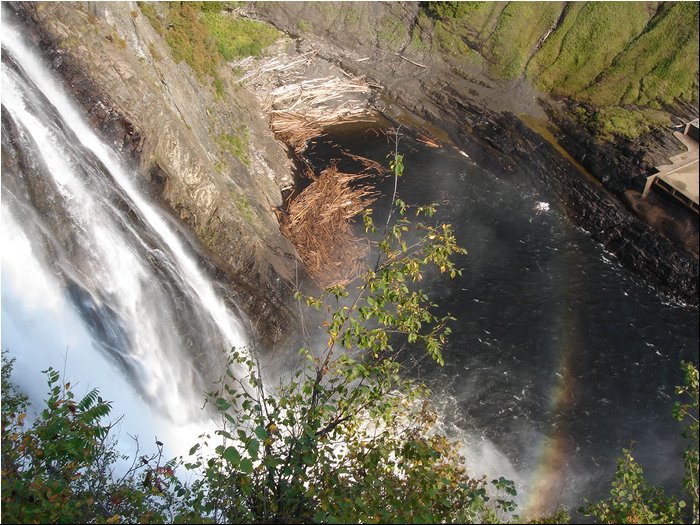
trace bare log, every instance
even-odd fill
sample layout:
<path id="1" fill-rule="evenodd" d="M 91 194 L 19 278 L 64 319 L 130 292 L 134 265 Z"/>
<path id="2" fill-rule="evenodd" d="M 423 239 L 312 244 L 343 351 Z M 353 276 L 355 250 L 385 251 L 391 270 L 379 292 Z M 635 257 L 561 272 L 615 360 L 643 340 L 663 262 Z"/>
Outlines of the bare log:
<path id="1" fill-rule="evenodd" d="M 428 68 L 428 66 L 416 62 L 407 58 L 399 53 L 395 53 L 395 55 L 406 61 L 407 61 L 412 64 L 422 68 Z"/>

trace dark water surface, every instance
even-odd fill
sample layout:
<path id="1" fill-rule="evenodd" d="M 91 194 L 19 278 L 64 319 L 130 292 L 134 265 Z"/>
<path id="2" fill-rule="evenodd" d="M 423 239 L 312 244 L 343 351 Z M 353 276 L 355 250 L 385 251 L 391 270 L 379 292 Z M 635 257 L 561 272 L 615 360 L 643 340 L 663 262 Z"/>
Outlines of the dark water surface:
<path id="1" fill-rule="evenodd" d="M 470 466 L 478 473 L 510 476 L 518 482 L 521 491 L 520 510 L 553 510 L 558 503 L 576 508 L 585 497 L 602 497 L 608 489 L 620 450 L 635 441 L 635 454 L 652 481 L 677 491 L 682 471 L 680 429 L 671 416 L 675 385 L 682 383 L 680 361 L 698 361 L 698 310 L 670 303 L 630 274 L 585 233 L 570 222 L 548 192 L 527 180 L 485 171 L 452 147 L 429 148 L 405 135 L 400 139 L 399 150 L 404 156 L 405 174 L 399 181 L 398 196 L 409 204 L 440 203 L 440 217 L 454 224 L 460 242 L 469 252 L 461 261 L 463 276 L 452 281 L 433 274 L 425 283 L 434 300 L 458 319 L 444 356 L 446 365 L 441 368 L 424 358 L 411 367 L 410 375 L 421 378 L 432 388 L 448 429 L 464 440 Z M 317 141 L 310 154 L 322 164 L 334 142 L 354 153 L 389 163 L 385 156 L 394 149 L 392 139 L 371 130 L 352 129 Z M 374 205 L 377 223 L 387 213 L 388 197 Z M 393 180 L 379 184 L 387 195 L 391 193 Z"/>

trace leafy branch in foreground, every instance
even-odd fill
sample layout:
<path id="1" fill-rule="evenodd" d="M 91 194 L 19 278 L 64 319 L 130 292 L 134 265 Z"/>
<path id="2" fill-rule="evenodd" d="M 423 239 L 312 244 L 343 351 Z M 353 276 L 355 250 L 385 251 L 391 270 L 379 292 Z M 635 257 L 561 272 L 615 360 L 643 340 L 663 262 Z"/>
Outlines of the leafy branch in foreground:
<path id="1" fill-rule="evenodd" d="M 27 397 L 17 390 L 10 380 L 14 360 L 7 358 L 3 351 L 2 365 L 2 521 L 10 523 L 109 523 L 149 521 L 162 522 L 167 520 L 168 501 L 162 497 L 172 477 L 175 463 L 162 463 L 162 443 L 156 454 L 143 456 L 137 451 L 130 465 L 125 467 L 119 476 L 116 472 L 116 463 L 129 459 L 118 452 L 109 434 L 117 423 L 105 423 L 112 405 L 100 397 L 94 388 L 79 400 L 75 397 L 70 384 L 62 381 L 59 372 L 51 368 L 45 370 L 49 391 L 44 408 L 34 419 L 31 426 L 27 425 L 29 404 Z"/>
<path id="2" fill-rule="evenodd" d="M 136 454 L 119 475 L 115 465 L 129 458 L 119 454 L 109 436 L 115 423 L 106 423 L 111 406 L 94 389 L 78 400 L 56 370 L 46 369 L 49 391 L 44 410 L 27 427 L 28 401 L 9 381 L 13 363 L 3 355 L 2 382 L 2 520 L 10 522 L 128 523 L 164 523 L 423 522 L 496 523 L 514 519 L 516 491 L 514 483 L 502 477 L 491 481 L 469 477 L 457 444 L 441 433 L 425 387 L 401 376 L 402 352 L 420 345 L 437 364 L 443 364 L 442 352 L 453 317 L 436 315 L 436 306 L 418 286 L 429 267 L 455 278 L 460 272 L 452 258 L 463 253 L 449 224 L 434 223 L 433 206 L 411 207 L 396 197 L 396 183 L 404 168 L 397 150 L 391 163 L 395 186 L 390 215 L 379 232 L 368 212 L 363 218 L 366 231 L 378 236 L 376 262 L 350 287 L 331 287 L 319 298 L 297 294 L 297 300 L 325 312 L 325 337 L 320 347 L 307 340 L 295 370 L 272 385 L 258 356 L 244 349 L 232 349 L 227 372 L 207 398 L 220 424 L 214 433 L 201 436 L 185 460 L 164 461 L 162 443 L 152 455 Z M 583 512 L 605 522 L 698 522 L 698 371 L 693 365 L 685 364 L 686 382 L 676 393 L 690 396 L 690 402 L 677 403 L 673 415 L 680 421 L 690 421 L 685 432 L 691 443 L 684 456 L 686 501 L 670 498 L 646 482 L 630 451 L 624 450 L 609 500 L 589 505 Z M 565 511 L 529 523 L 552 523 L 569 521 Z"/>
<path id="3" fill-rule="evenodd" d="M 375 264 L 361 276 L 351 295 L 346 287 L 331 287 L 319 298 L 297 295 L 298 300 L 325 311 L 326 344 L 318 350 L 309 342 L 299 351 L 302 361 L 290 378 L 272 389 L 256 359 L 238 350 L 232 354 L 232 364 L 245 366 L 246 374 L 229 372 L 209 400 L 221 410 L 221 425 L 215 436 L 205 436 L 203 445 L 218 439 L 213 458 L 197 445 L 191 451 L 192 460 L 186 466 L 200 475 L 191 488 L 189 504 L 197 515 L 204 515 L 217 522 L 496 522 L 497 510 L 510 511 L 515 490 L 507 485 L 509 496 L 490 506 L 486 481 L 468 477 L 456 445 L 435 430 L 436 417 L 426 402 L 425 388 L 400 377 L 399 355 L 409 345 L 422 345 L 435 361 L 442 364 L 442 349 L 449 331 L 450 315 L 438 317 L 428 296 L 416 288 L 427 265 L 453 276 L 460 274 L 451 257 L 465 251 L 458 246 L 450 225 L 410 221 L 409 212 L 416 220 L 433 217 L 434 207 L 411 208 L 396 198 L 397 221 L 386 224 Z M 391 166 L 397 179 L 403 171 L 402 156 L 395 155 Z M 368 212 L 363 218 L 367 232 L 378 232 Z"/>
<path id="4" fill-rule="evenodd" d="M 496 512 L 513 510 L 509 496 L 490 505 L 485 479 L 473 480 L 466 473 L 456 445 L 435 430 L 436 416 L 427 403 L 424 387 L 401 378 L 399 355 L 409 345 L 422 345 L 436 362 L 442 363 L 442 351 L 452 318 L 434 314 L 435 305 L 416 287 L 427 265 L 455 277 L 459 272 L 450 258 L 464 250 L 457 245 L 451 226 L 409 221 L 409 212 L 416 220 L 432 218 L 433 207 L 412 208 L 395 198 L 397 220 L 387 220 L 375 263 L 359 280 L 352 297 L 346 288 L 330 287 L 321 298 L 306 298 L 307 304 L 326 308 L 326 343 L 320 349 L 308 342 L 300 352 L 300 363 L 290 377 L 270 385 L 257 358 L 242 350 L 232 350 L 230 366 L 217 391 L 207 397 L 221 419 L 218 430 L 193 446 L 184 467 L 191 473 L 187 485 L 172 475 L 176 461 L 162 467 L 160 454 L 134 463 L 127 477 L 114 481 L 112 466 L 117 454 L 105 441 L 111 427 L 102 423 L 110 408 L 92 391 L 76 406 L 69 385 L 60 385 L 56 371 L 47 370 L 51 395 L 44 415 L 31 430 L 19 430 L 21 398 L 15 411 L 3 413 L 3 433 L 11 436 L 7 449 L 3 439 L 3 466 L 18 466 L 3 476 L 3 510 L 3 519 L 90 522 L 108 521 L 245 522 L 401 522 L 426 521 L 488 522 L 497 520 Z M 79 440 L 65 470 L 57 473 L 56 485 L 47 490 L 47 479 L 53 483 L 52 464 L 34 460 L 43 455 L 56 459 L 67 451 L 51 448 L 55 443 L 70 444 L 73 434 Z M 403 173 L 402 156 L 396 154 L 391 165 L 396 179 Z M 363 220 L 368 231 L 377 232 L 368 213 Z M 23 444 L 37 435 L 36 446 L 29 450 Z M 64 506 L 53 496 L 60 492 Z"/>
<path id="5" fill-rule="evenodd" d="M 683 481 L 683 488 L 686 499 L 666 496 L 661 488 L 651 485 L 645 478 L 641 467 L 634 458 L 630 449 L 623 449 L 623 454 L 618 460 L 617 469 L 610 493 L 611 497 L 607 500 L 595 502 L 579 510 L 585 514 L 595 517 L 603 523 L 699 523 L 698 488 L 699 465 L 698 460 L 698 369 L 690 363 L 683 363 L 685 384 L 676 388 L 676 394 L 690 396 L 690 402 L 675 402 L 673 415 L 680 423 L 688 419 L 689 423 L 683 432 L 689 443 L 683 455 L 685 474 Z"/>
<path id="6" fill-rule="evenodd" d="M 256 354 L 234 348 L 226 374 L 207 398 L 220 422 L 215 433 L 203 436 L 191 449 L 187 460 L 164 461 L 160 442 L 156 454 L 136 454 L 120 475 L 114 465 L 128 458 L 119 454 L 109 435 L 115 423 L 106 423 L 111 406 L 93 390 L 78 400 L 56 370 L 46 369 L 49 391 L 44 410 L 27 427 L 28 401 L 9 381 L 13 363 L 3 355 L 2 382 L 2 520 L 10 522 L 141 523 L 424 522 L 492 523 L 510 520 L 515 509 L 515 484 L 501 477 L 490 482 L 468 476 L 458 446 L 441 433 L 425 387 L 400 376 L 401 354 L 409 347 L 420 345 L 439 364 L 452 317 L 435 315 L 435 305 L 417 286 L 429 266 L 455 278 L 459 273 L 452 256 L 462 253 L 450 225 L 428 223 L 435 216 L 433 207 L 410 208 L 394 194 L 391 202 L 397 218 L 385 222 L 374 265 L 351 288 L 331 287 L 319 298 L 297 295 L 297 299 L 326 312 L 325 339 L 320 348 L 307 341 L 296 369 L 273 386 Z M 685 454 L 687 501 L 669 498 L 644 480 L 641 469 L 629 451 L 624 451 L 609 500 L 592 504 L 583 511 L 604 522 L 626 522 L 698 520 L 698 371 L 686 363 L 686 384 L 676 392 L 691 399 L 675 406 L 676 419 L 690 422 L 685 432 L 691 443 Z M 552 523 L 569 520 L 565 511 L 530 523 Z M 396 151 L 391 165 L 396 179 L 403 171 L 403 160 Z M 363 219 L 368 232 L 378 233 L 369 213 Z"/>

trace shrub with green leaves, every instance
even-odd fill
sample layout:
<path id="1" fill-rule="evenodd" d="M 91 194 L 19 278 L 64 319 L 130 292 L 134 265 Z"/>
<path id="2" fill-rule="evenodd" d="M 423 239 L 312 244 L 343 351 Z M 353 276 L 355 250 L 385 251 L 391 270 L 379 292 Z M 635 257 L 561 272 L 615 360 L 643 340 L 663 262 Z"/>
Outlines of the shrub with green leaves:
<path id="1" fill-rule="evenodd" d="M 421 344 L 435 361 L 442 363 L 441 349 L 449 332 L 450 316 L 436 317 L 430 299 L 415 287 L 428 264 L 454 277 L 460 273 L 451 256 L 462 252 L 449 225 L 428 223 L 435 209 L 429 206 L 412 209 L 396 198 L 397 221 L 386 220 L 376 263 L 360 278 L 353 292 L 341 287 L 328 288 L 321 298 L 297 295 L 298 300 L 326 312 L 326 345 L 319 349 L 307 341 L 291 379 L 273 388 L 258 360 L 240 349 L 231 355 L 231 366 L 244 366 L 245 374 L 229 372 L 209 399 L 221 412 L 221 426 L 215 435 L 203 436 L 203 446 L 194 446 L 187 467 L 199 475 L 187 497 L 196 513 L 220 522 L 457 522 L 470 523 L 496 520 L 496 511 L 510 512 L 515 491 L 504 479 L 500 481 L 509 496 L 490 504 L 486 480 L 469 478 L 455 444 L 431 428 L 436 417 L 424 400 L 427 392 L 419 385 L 401 378 L 399 357 L 408 344 Z M 391 164 L 396 178 L 403 173 L 403 158 L 397 154 Z M 369 214 L 364 217 L 367 231 L 377 230 Z M 409 232 L 416 234 L 410 245 L 405 239 Z M 205 450 L 215 447 L 213 458 Z"/>
<path id="2" fill-rule="evenodd" d="M 2 521 L 9 523 L 110 523 L 147 521 L 162 522 L 168 520 L 167 505 L 161 496 L 170 484 L 174 464 L 162 464 L 162 449 L 156 454 L 137 458 L 120 478 L 113 475 L 116 463 L 127 458 L 119 453 L 109 434 L 114 425 L 106 422 L 112 405 L 100 397 L 97 390 L 92 390 L 79 400 L 75 397 L 70 384 L 62 382 L 59 372 L 51 368 L 45 370 L 49 391 L 45 406 L 29 427 L 27 423 L 28 400 L 10 381 L 13 363 L 3 352 L 2 384 Z"/>
<path id="3" fill-rule="evenodd" d="M 685 385 L 676 387 L 676 394 L 690 397 L 689 401 L 675 403 L 673 414 L 679 422 L 690 421 L 683 432 L 689 443 L 683 455 L 685 474 L 683 481 L 683 498 L 667 496 L 661 488 L 651 485 L 645 478 L 641 467 L 634 458 L 631 449 L 623 449 L 623 455 L 618 459 L 617 470 L 613 481 L 609 499 L 593 503 L 579 510 L 585 514 L 594 517 L 604 523 L 699 523 L 699 506 L 698 501 L 700 472 L 698 457 L 698 370 L 692 363 L 683 363 Z"/>
<path id="4" fill-rule="evenodd" d="M 507 480 L 494 480 L 495 491 L 504 495 L 490 502 L 486 479 L 474 479 L 466 472 L 456 444 L 438 432 L 423 386 L 401 378 L 399 357 L 408 345 L 421 344 L 435 361 L 442 364 L 442 352 L 452 316 L 435 316 L 433 303 L 417 287 L 426 265 L 453 276 L 460 274 L 451 257 L 465 251 L 457 245 L 451 225 L 431 222 L 434 210 L 430 205 L 413 209 L 397 198 L 378 245 L 379 256 L 353 290 L 331 287 L 320 298 L 297 296 L 299 301 L 326 311 L 326 344 L 320 348 L 307 341 L 293 374 L 274 386 L 254 352 L 239 348 L 230 353 L 230 366 L 218 389 L 206 398 L 217 409 L 221 424 L 214 434 L 203 436 L 192 448 L 184 465 L 192 481 L 185 485 L 172 475 L 176 462 L 167 463 L 164 471 L 158 454 L 143 469 L 137 483 L 135 475 L 119 482 L 107 479 L 105 466 L 116 459 L 115 451 L 104 444 L 110 427 L 101 422 L 110 410 L 94 391 L 74 405 L 68 385 L 60 385 L 56 371 L 48 371 L 52 395 L 45 416 L 29 431 L 16 432 L 23 398 L 5 405 L 12 413 L 3 414 L 3 466 L 24 464 L 14 458 L 24 453 L 29 465 L 58 434 L 67 437 L 48 456 L 64 458 L 71 466 L 56 482 L 60 485 L 45 497 L 45 483 L 34 489 L 28 478 L 39 478 L 52 469 L 41 460 L 32 471 L 3 474 L 3 519 L 25 519 L 30 508 L 34 518 L 49 521 L 160 521 L 233 523 L 238 522 L 496 522 L 498 512 L 512 512 L 515 490 Z M 403 158 L 396 153 L 391 165 L 397 180 L 403 172 Z M 40 445 L 22 449 L 27 437 L 37 434 Z M 369 214 L 363 218 L 368 232 L 377 230 Z M 65 506 L 51 498 L 60 489 L 65 496 Z M 40 499 L 22 495 L 28 490 L 42 495 Z M 118 493 L 118 503 L 106 495 Z"/>
<path id="5" fill-rule="evenodd" d="M 176 62 L 185 61 L 193 70 L 202 81 L 204 75 L 216 76 L 216 69 L 220 61 L 220 56 L 215 42 L 200 18 L 200 12 L 193 6 L 185 2 L 177 6 L 170 6 L 167 10 L 167 14 L 165 38 L 172 51 Z"/>
<path id="6" fill-rule="evenodd" d="M 297 293 L 297 300 L 324 313 L 325 343 L 317 345 L 308 336 L 289 377 L 270 378 L 255 349 L 232 349 L 229 366 L 214 391 L 206 395 L 219 423 L 215 432 L 201 436 L 184 459 L 164 461 L 161 442 L 155 454 L 134 457 L 126 475 L 115 477 L 114 465 L 121 457 L 108 437 L 113 425 L 106 422 L 111 408 L 94 389 L 78 400 L 56 370 L 47 369 L 49 391 L 46 406 L 30 427 L 26 427 L 27 399 L 9 382 L 13 363 L 3 355 L 2 382 L 2 520 L 7 522 L 74 523 L 278 523 L 301 522 L 342 523 L 417 522 L 494 523 L 515 519 L 515 484 L 502 477 L 489 482 L 466 471 L 458 446 L 439 431 L 426 387 L 401 376 L 401 355 L 411 346 L 420 345 L 438 365 L 453 317 L 435 315 L 435 304 L 418 287 L 428 266 L 455 278 L 460 272 L 452 258 L 463 253 L 449 224 L 435 222 L 433 206 L 411 207 L 396 197 L 397 180 L 404 172 L 403 157 L 395 151 L 391 165 L 395 183 L 389 217 L 378 227 L 368 212 L 363 218 L 366 231 L 378 234 L 377 259 L 351 287 L 330 287 L 318 298 Z M 691 396 L 690 402 L 677 404 L 674 413 L 678 420 L 691 420 L 686 432 L 692 444 L 685 453 L 687 501 L 673 499 L 647 484 L 628 450 L 621 459 L 610 500 L 591 505 L 584 511 L 606 522 L 697 519 L 698 499 L 698 375 L 696 367 L 686 365 L 686 386 L 677 391 Z M 567 521 L 566 512 L 536 522 Z M 185 468 L 184 482 L 177 476 L 178 468 Z"/>

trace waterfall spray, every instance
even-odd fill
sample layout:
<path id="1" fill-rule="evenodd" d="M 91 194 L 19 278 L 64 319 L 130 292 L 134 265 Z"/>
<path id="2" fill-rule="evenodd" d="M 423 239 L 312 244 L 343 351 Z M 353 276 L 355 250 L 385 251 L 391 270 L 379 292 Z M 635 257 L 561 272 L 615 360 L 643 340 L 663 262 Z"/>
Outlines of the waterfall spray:
<path id="1" fill-rule="evenodd" d="M 233 314 L 197 262 L 193 248 L 173 230 L 165 213 L 149 202 L 137 189 L 134 171 L 94 133 L 61 86 L 15 28 L 3 23 L 2 105 L 3 111 L 3 152 L 2 205 L 3 238 L 2 269 L 2 303 L 3 347 L 17 358 L 16 373 L 22 387 L 36 400 L 42 395 L 38 370 L 51 366 L 64 371 L 73 383 L 86 390 L 95 387 L 115 403 L 114 416 L 125 415 L 121 431 L 150 439 L 157 434 L 171 453 L 183 453 L 212 422 L 200 409 L 207 385 L 225 372 L 225 349 L 245 347 L 247 340 L 240 320 Z"/>

